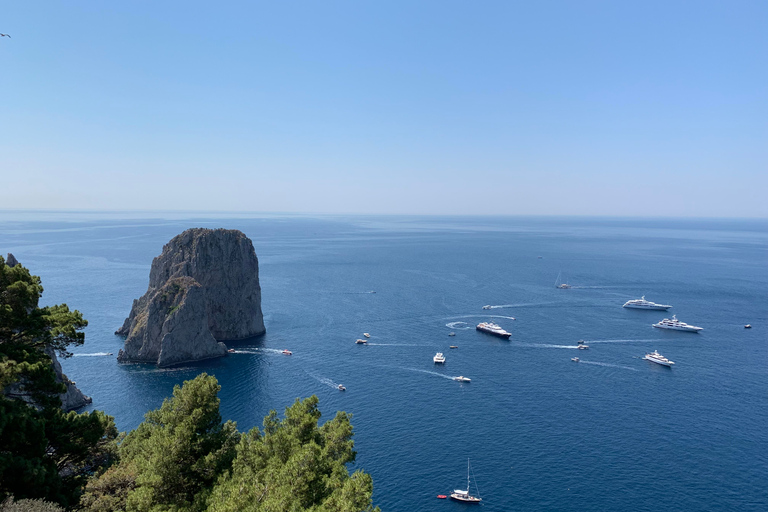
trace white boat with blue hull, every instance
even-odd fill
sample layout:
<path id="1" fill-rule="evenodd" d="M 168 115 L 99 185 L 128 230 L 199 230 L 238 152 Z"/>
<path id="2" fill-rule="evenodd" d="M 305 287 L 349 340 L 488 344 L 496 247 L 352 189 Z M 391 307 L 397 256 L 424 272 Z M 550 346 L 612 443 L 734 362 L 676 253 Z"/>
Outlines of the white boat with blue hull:
<path id="1" fill-rule="evenodd" d="M 667 305 L 659 304 L 646 300 L 644 295 L 641 299 L 636 299 L 627 301 L 622 307 L 626 308 L 640 309 L 665 311 L 673 307 L 671 305 Z"/>
<path id="2" fill-rule="evenodd" d="M 511 334 L 496 324 L 491 322 L 482 322 L 476 326 L 476 330 L 507 339 L 510 339 Z"/>

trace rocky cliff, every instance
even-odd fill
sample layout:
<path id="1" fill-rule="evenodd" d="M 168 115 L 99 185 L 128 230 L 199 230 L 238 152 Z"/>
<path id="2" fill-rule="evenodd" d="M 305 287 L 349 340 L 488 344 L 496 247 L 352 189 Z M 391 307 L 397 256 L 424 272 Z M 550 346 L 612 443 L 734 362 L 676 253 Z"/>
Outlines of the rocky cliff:
<path id="1" fill-rule="evenodd" d="M 153 260 L 147 292 L 134 302 L 130 314 L 116 334 L 127 336 L 124 349 L 117 355 L 120 362 L 150 362 L 164 366 L 226 355 L 226 346 L 216 340 L 237 340 L 265 333 L 261 308 L 261 293 L 258 276 L 258 260 L 251 241 L 242 232 L 235 230 L 195 228 L 185 231 L 165 245 L 161 254 Z"/>

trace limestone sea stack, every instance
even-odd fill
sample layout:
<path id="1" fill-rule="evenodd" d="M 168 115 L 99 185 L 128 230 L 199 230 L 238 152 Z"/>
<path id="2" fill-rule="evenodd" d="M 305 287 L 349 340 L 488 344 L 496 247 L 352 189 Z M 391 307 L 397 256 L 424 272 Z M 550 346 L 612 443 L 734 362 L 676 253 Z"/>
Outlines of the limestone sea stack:
<path id="1" fill-rule="evenodd" d="M 226 347 L 221 341 L 247 338 L 265 333 L 261 305 L 261 293 L 258 274 L 258 260 L 251 241 L 239 230 L 194 228 L 183 232 L 164 246 L 161 254 L 153 260 L 147 292 L 140 298 L 134 301 L 130 314 L 116 334 L 127 336 L 124 348 L 118 354 L 119 362 L 143 362 L 166 366 L 226 355 Z"/>

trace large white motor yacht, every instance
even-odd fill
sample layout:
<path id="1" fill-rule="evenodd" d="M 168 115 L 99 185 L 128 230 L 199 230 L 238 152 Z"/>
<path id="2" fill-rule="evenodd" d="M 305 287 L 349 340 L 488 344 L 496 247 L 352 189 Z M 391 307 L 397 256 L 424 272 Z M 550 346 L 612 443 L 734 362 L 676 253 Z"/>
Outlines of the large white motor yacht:
<path id="1" fill-rule="evenodd" d="M 672 319 L 665 319 L 653 325 L 653 327 L 661 328 L 665 329 L 685 331 L 690 332 L 697 332 L 703 330 L 703 328 L 687 324 L 676 319 L 676 315 L 673 315 Z"/>
<path id="2" fill-rule="evenodd" d="M 508 339 L 512 334 L 506 331 L 498 325 L 494 323 L 490 322 L 482 322 L 477 325 L 476 329 L 483 332 Z"/>
<path id="3" fill-rule="evenodd" d="M 438 352 L 433 358 L 434 363 L 445 363 L 446 358 L 445 357 L 442 352 Z"/>
<path id="4" fill-rule="evenodd" d="M 667 305 L 659 304 L 646 300 L 644 295 L 641 299 L 636 299 L 627 301 L 623 306 L 625 308 L 645 309 L 654 310 L 663 310 L 665 311 L 672 307 L 671 305 Z"/>
<path id="5" fill-rule="evenodd" d="M 643 359 L 665 366 L 670 367 L 675 364 L 675 363 L 658 353 L 655 349 L 654 352 L 646 354 Z"/>

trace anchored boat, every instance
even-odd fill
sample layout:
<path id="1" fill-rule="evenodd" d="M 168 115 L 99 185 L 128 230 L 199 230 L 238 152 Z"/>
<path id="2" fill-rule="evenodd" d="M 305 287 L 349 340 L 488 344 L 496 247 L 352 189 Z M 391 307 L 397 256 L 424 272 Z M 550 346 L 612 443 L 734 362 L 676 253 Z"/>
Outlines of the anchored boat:
<path id="1" fill-rule="evenodd" d="M 469 503 L 479 503 L 483 500 L 479 496 L 479 491 L 477 492 L 478 496 L 474 496 L 470 494 L 470 473 L 471 471 L 470 462 L 468 458 L 467 481 L 467 490 L 462 490 L 456 489 L 450 494 L 450 498 L 460 502 Z"/>

